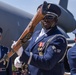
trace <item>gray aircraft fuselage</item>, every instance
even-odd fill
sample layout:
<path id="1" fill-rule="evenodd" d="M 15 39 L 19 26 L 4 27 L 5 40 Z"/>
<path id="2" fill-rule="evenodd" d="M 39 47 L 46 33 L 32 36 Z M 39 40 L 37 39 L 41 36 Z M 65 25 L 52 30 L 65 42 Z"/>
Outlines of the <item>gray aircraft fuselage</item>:
<path id="1" fill-rule="evenodd" d="M 3 29 L 3 41 L 2 39 L 1 44 L 5 46 L 10 47 L 13 41 L 16 40 L 14 41 L 18 40 L 18 39 L 26 27 L 29 23 L 33 17 L 33 15 L 29 13 L 26 12 L 14 7 L 9 5 L 2 2 L 0 2 L 0 27 L 4 28 Z M 63 8 L 60 6 L 59 6 L 61 10 L 61 13 L 62 11 L 60 18 L 59 16 L 58 26 L 62 33 L 67 37 L 69 36 L 65 33 L 70 32 L 76 28 L 76 24 L 74 23 L 76 23 L 74 18 L 72 14 L 71 14 Z M 41 29 L 41 25 L 39 24 L 38 24 L 35 30 Z"/>

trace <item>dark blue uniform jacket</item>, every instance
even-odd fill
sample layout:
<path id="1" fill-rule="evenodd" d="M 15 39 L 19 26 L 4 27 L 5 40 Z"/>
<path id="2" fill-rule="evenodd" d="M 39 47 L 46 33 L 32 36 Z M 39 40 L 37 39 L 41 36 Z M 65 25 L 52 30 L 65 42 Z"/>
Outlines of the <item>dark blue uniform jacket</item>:
<path id="1" fill-rule="evenodd" d="M 44 50 L 44 54 L 41 56 L 39 56 L 39 51 L 38 50 L 40 46 L 41 43 L 42 47 L 43 47 L 47 40 L 57 34 L 61 34 L 62 36 L 61 32 L 56 28 L 58 27 L 54 27 L 54 28 L 50 30 L 47 34 L 48 35 L 44 35 L 39 39 L 35 42 L 35 41 L 38 36 L 40 32 L 38 31 L 34 34 L 33 35 L 29 45 L 25 51 L 24 53 L 23 51 L 22 57 L 21 55 L 20 61 L 26 62 L 27 63 L 30 56 L 30 52 L 34 53 L 33 54 L 32 59 L 29 66 L 28 67 L 30 74 L 31 75 L 64 75 L 64 67 L 63 60 L 61 60 L 63 57 L 66 51 L 67 43 L 66 44 L 66 39 L 63 37 L 59 36 L 55 38 L 55 39 L 50 42 L 50 44 L 46 50 Z"/>
<path id="2" fill-rule="evenodd" d="M 67 54 L 68 62 L 70 66 L 71 75 L 76 75 L 76 43 L 73 47 L 68 50 Z"/>
<path id="3" fill-rule="evenodd" d="M 9 63 L 7 68 L 6 69 L 6 65 L 3 64 L 3 62 L 0 63 L 0 75 L 12 75 L 12 67 L 11 60 L 9 60 Z M 6 53 L 7 55 L 8 49 L 7 47 L 0 46 L 0 58 L 1 60 Z M 1 71 L 2 68 L 4 70 Z"/>

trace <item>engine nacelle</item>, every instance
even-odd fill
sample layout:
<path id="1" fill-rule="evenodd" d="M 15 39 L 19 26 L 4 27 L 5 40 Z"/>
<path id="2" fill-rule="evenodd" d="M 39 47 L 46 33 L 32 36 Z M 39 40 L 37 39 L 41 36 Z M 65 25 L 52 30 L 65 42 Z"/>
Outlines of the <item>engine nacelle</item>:
<path id="1" fill-rule="evenodd" d="M 66 10 L 60 6 L 58 5 L 59 6 L 61 10 L 61 14 L 59 18 L 58 19 L 58 26 L 62 28 L 64 30 L 66 31 L 64 32 L 69 32 L 73 31 L 76 27 L 76 22 L 73 15 L 67 10 Z"/>

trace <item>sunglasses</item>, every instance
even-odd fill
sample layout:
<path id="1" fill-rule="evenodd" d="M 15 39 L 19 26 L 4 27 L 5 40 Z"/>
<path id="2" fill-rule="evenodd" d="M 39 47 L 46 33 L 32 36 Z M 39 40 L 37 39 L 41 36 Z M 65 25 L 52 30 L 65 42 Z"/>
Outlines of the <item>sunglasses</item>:
<path id="1" fill-rule="evenodd" d="M 53 20 L 55 17 L 56 16 L 46 15 L 43 19 L 43 20 L 47 20 L 45 19 L 49 20 Z"/>

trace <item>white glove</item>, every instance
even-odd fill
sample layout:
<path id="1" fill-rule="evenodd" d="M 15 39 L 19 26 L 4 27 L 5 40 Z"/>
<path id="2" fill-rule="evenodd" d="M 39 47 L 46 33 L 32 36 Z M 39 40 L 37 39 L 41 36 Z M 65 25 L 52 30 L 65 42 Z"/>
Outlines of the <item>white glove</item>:
<path id="1" fill-rule="evenodd" d="M 23 52 L 23 47 L 21 46 L 17 52 L 16 52 L 18 56 L 21 56 Z M 13 43 L 11 47 L 12 48 L 15 46 L 17 42 L 15 41 L 13 41 Z"/>
<path id="2" fill-rule="evenodd" d="M 22 64 L 19 59 L 21 57 L 19 56 L 15 58 L 14 62 L 14 66 L 17 68 L 21 68 Z"/>
<path id="3" fill-rule="evenodd" d="M 13 45 L 12 43 L 11 48 L 13 48 L 16 44 L 18 42 L 14 41 L 13 40 Z"/>

